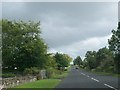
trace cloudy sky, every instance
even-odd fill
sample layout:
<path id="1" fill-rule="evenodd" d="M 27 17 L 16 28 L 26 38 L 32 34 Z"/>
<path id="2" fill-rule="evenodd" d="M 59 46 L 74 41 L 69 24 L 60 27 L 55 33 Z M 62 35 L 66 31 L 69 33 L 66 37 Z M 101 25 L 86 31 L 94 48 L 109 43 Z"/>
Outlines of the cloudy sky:
<path id="1" fill-rule="evenodd" d="M 107 43 L 107 39 L 110 38 L 111 32 L 112 29 L 116 29 L 118 20 L 118 3 L 116 2 L 6 2 L 2 3 L 2 17 L 7 19 L 14 20 L 30 20 L 39 21 L 41 22 L 42 36 L 45 41 L 48 45 L 49 49 L 49 52 L 59 52 L 66 53 L 73 57 L 74 58 L 79 55 L 80 55 L 83 59 L 86 52 L 86 51 L 91 50 L 98 50 L 98 49 L 108 45 Z"/>

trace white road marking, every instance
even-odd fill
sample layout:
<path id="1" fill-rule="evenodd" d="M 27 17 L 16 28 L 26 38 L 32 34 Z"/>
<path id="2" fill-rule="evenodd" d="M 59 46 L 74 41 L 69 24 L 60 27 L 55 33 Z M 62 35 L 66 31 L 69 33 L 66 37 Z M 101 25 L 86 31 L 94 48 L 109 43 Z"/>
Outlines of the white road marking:
<path id="1" fill-rule="evenodd" d="M 103 84 L 106 86 L 115 90 L 119 90 L 107 84 Z M 101 82 L 100 81 L 94 78 L 90 78 L 93 80 L 97 82 Z M 86 75 L 83 73 L 80 74 L 87 76 L 87 77 L 91 77 L 87 75 Z"/>
<path id="2" fill-rule="evenodd" d="M 115 90 L 117 90 L 117 89 L 107 84 L 103 84 L 106 86 Z"/>
<path id="3" fill-rule="evenodd" d="M 83 75 L 85 75 L 84 72 Z"/>
<path id="4" fill-rule="evenodd" d="M 89 77 L 91 76 L 86 76 Z"/>
<path id="5" fill-rule="evenodd" d="M 84 74 L 82 73 L 81 73 L 82 75 Z"/>
<path id="6" fill-rule="evenodd" d="M 82 73 L 80 74 L 84 75 L 86 74 Z"/>
<path id="7" fill-rule="evenodd" d="M 100 81 L 94 78 L 90 78 L 93 80 L 97 82 L 101 82 Z"/>

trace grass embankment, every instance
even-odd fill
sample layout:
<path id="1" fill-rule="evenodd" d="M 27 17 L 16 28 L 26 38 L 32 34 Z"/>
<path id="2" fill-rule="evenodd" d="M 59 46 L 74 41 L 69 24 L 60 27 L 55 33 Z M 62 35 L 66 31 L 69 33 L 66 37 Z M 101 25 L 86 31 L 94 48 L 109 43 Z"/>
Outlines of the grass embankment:
<path id="1" fill-rule="evenodd" d="M 56 87 L 61 81 L 61 79 L 65 78 L 68 74 L 70 70 L 70 68 L 68 71 L 64 71 L 60 74 L 56 74 L 54 75 L 49 79 L 45 79 L 32 82 L 23 84 L 15 87 L 16 88 L 51 88 L 51 90 L 52 90 L 52 88 Z"/>

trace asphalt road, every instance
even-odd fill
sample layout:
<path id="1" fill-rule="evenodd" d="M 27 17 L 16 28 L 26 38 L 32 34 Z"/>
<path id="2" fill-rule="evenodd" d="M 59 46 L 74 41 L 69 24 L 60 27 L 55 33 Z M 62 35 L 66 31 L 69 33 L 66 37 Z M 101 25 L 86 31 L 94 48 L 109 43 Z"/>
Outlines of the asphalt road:
<path id="1" fill-rule="evenodd" d="M 61 82 L 56 88 L 56 89 L 63 88 L 90 88 L 103 89 L 101 90 L 105 89 L 114 90 L 120 90 L 120 89 L 118 89 L 118 81 L 119 81 L 117 77 L 103 75 L 99 75 L 95 74 L 79 69 L 75 69 L 74 65 L 72 68 L 71 66 L 71 70 L 67 77 L 61 81 Z"/>

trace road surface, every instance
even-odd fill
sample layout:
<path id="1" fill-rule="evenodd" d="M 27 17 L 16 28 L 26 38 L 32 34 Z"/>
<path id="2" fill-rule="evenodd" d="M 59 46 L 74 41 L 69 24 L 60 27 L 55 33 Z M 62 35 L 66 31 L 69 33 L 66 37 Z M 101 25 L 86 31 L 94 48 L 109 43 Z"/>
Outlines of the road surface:
<path id="1" fill-rule="evenodd" d="M 117 77 L 102 75 L 98 75 L 85 71 L 81 69 L 75 69 L 74 65 L 73 67 L 72 65 L 71 70 L 67 77 L 61 81 L 61 82 L 56 88 L 56 90 L 60 88 L 94 88 L 96 90 L 97 88 L 101 90 L 105 89 L 109 90 L 120 90 L 120 89 L 118 89 L 118 81 L 119 81 Z"/>

